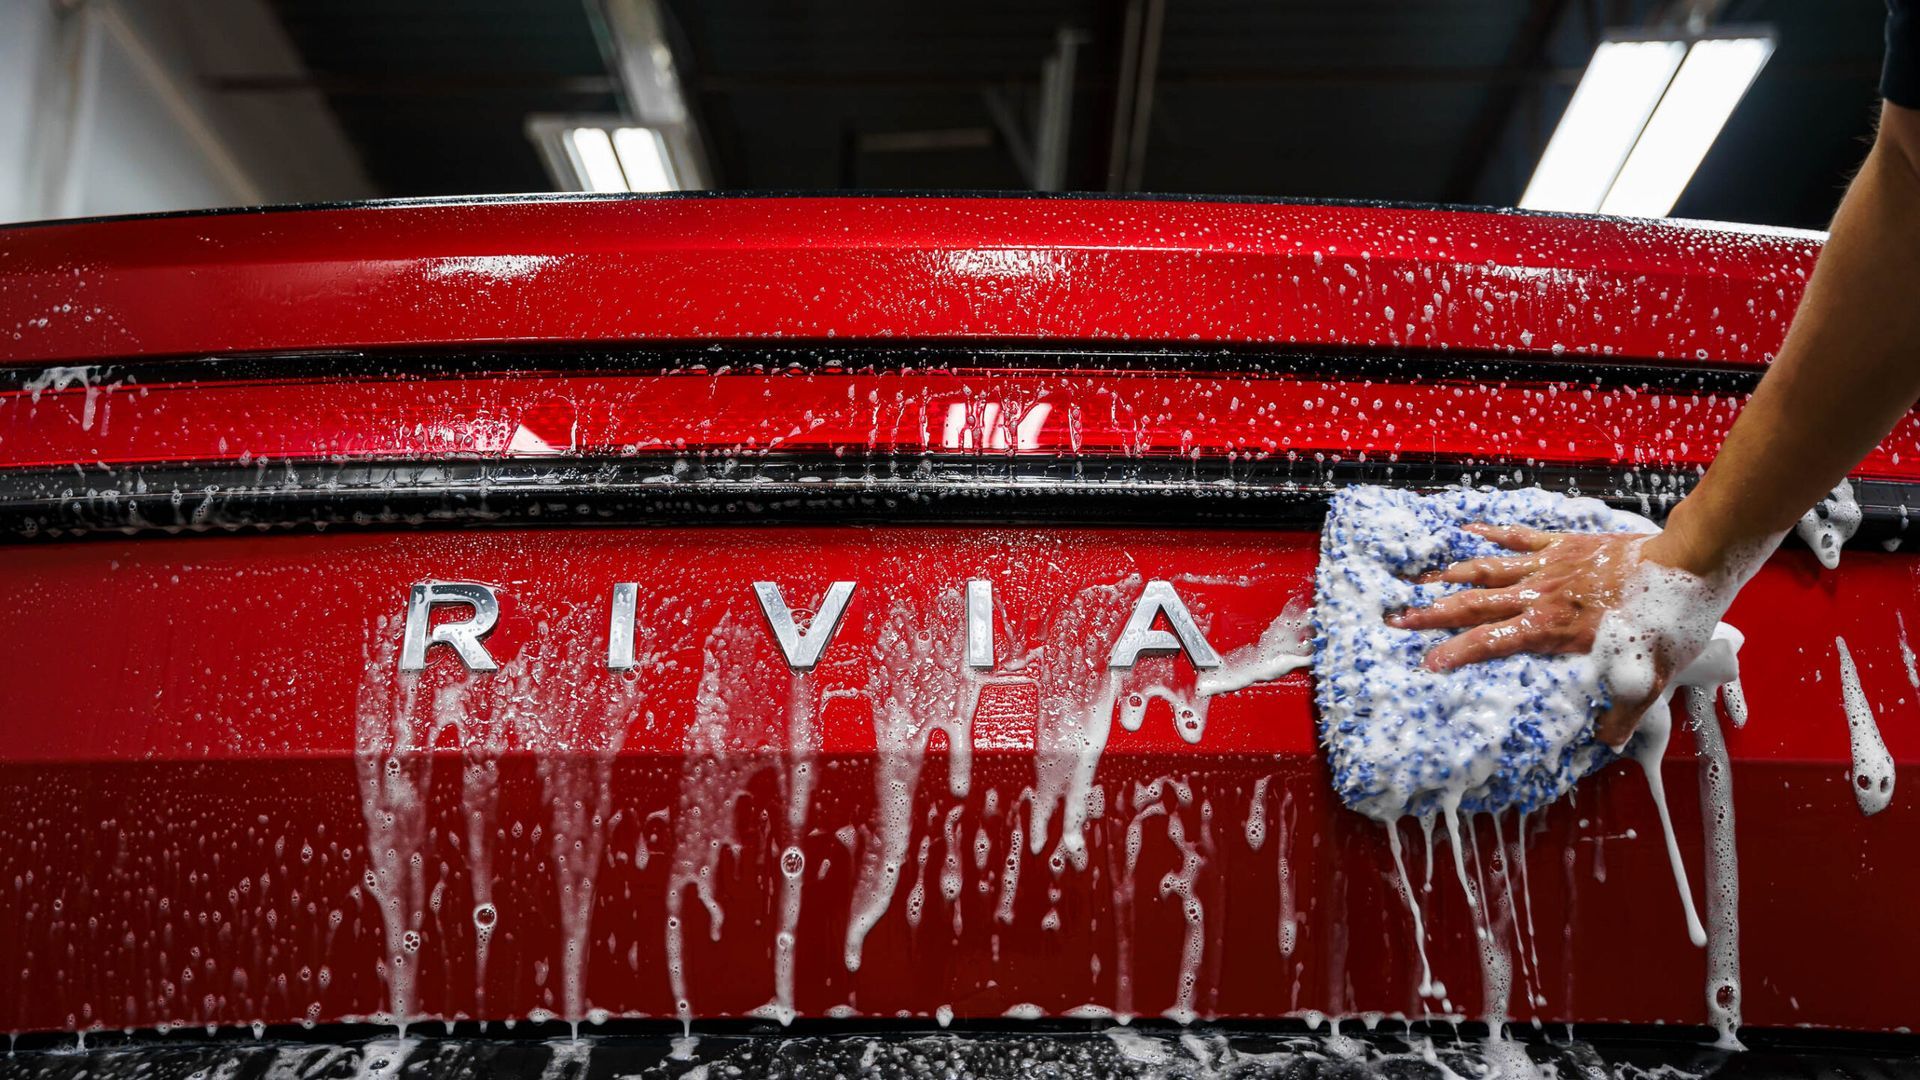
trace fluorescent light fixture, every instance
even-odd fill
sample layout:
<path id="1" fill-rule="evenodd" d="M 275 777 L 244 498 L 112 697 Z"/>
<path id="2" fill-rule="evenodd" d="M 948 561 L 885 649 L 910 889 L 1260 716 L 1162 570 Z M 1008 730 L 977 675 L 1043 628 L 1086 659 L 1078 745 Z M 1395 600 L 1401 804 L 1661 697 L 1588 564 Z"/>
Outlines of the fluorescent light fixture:
<path id="1" fill-rule="evenodd" d="M 1656 217 L 1670 212 L 1701 160 L 1774 48 L 1770 32 L 1728 33 L 1696 38 L 1615 39 L 1603 42 L 1596 50 L 1521 199 L 1521 208 L 1578 212 L 1600 212 Z"/>
<path id="2" fill-rule="evenodd" d="M 1685 55 L 1686 44 L 1676 41 L 1618 41 L 1603 43 L 1594 54 L 1519 203 L 1522 208 L 1590 212 L 1598 208 Z"/>
<path id="3" fill-rule="evenodd" d="M 574 128 L 566 134 L 566 142 L 570 158 L 587 192 L 623 192 L 628 190 L 624 174 L 607 132 L 603 128 Z"/>
<path id="4" fill-rule="evenodd" d="M 1701 161 L 1775 47 L 1771 38 L 1755 37 L 1701 40 L 1694 44 L 1600 206 L 1602 213 L 1659 218 L 1670 213 Z"/>
<path id="5" fill-rule="evenodd" d="M 674 143 L 658 128 L 636 125 L 617 116 L 538 116 L 527 119 L 526 132 L 540 153 L 557 185 L 564 190 L 599 192 L 660 192 L 680 190 L 683 171 L 676 166 Z"/>
<path id="6" fill-rule="evenodd" d="M 636 127 L 622 127 L 612 130 L 612 142 L 626 179 L 627 190 L 638 192 L 657 192 L 672 191 L 678 189 L 669 162 L 666 147 L 658 132 L 650 128 Z"/>

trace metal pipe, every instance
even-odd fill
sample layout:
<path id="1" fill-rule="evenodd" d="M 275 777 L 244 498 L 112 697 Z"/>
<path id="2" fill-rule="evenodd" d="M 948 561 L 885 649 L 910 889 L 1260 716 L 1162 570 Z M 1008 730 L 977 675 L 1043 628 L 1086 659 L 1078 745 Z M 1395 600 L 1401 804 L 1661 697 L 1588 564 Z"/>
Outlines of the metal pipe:
<path id="1" fill-rule="evenodd" d="M 1148 136 L 1165 15 L 1165 0 L 1146 0 L 1146 10 L 1142 36 L 1137 91 L 1131 121 L 1132 133 L 1128 143 L 1128 155 L 1123 190 L 1138 191 L 1142 185 Z"/>
<path id="2" fill-rule="evenodd" d="M 1128 156 L 1127 148 L 1132 129 L 1131 119 L 1138 71 L 1138 56 L 1144 0 L 1129 0 L 1126 8 L 1118 75 L 1115 86 L 1114 111 L 1109 143 L 1109 152 L 1106 176 L 1106 191 L 1115 192 L 1122 190 Z"/>
<path id="3" fill-rule="evenodd" d="M 1079 30 L 1063 27 L 1057 31 L 1055 52 L 1042 64 L 1042 94 L 1036 126 L 1033 185 L 1036 191 L 1058 191 L 1064 187 L 1066 170 L 1077 50 L 1086 37 Z"/>

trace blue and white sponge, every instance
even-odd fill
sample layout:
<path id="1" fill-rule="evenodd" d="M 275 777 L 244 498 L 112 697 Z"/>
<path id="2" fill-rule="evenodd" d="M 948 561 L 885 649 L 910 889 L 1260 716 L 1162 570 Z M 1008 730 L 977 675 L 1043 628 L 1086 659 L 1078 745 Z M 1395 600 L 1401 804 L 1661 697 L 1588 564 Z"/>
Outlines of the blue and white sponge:
<path id="1" fill-rule="evenodd" d="M 1532 810 L 1556 799 L 1616 755 L 1593 738 L 1593 722 L 1607 700 L 1598 668 L 1591 656 L 1518 654 L 1439 673 L 1422 667 L 1423 655 L 1454 632 L 1401 630 L 1385 624 L 1385 615 L 1468 587 L 1454 584 L 1415 585 L 1410 578 L 1462 559 L 1512 553 L 1462 528 L 1470 523 L 1517 524 L 1547 530 L 1585 532 L 1655 532 L 1651 521 L 1593 500 L 1535 490 L 1451 489 L 1431 494 L 1374 486 L 1353 486 L 1334 495 L 1323 532 L 1313 612 L 1316 685 L 1320 730 L 1336 791 L 1347 806 L 1380 820 L 1445 811 Z"/>

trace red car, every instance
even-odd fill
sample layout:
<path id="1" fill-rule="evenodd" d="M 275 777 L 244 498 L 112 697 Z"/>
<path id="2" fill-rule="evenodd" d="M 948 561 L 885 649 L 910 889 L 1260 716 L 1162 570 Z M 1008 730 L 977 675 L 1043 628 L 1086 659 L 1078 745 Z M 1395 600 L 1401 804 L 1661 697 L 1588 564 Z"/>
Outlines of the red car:
<path id="1" fill-rule="evenodd" d="M 1434 1017 L 1540 1025 L 1675 1025 L 1695 1040 L 1714 1000 L 1760 1038 L 1786 1028 L 1899 1036 L 1920 1017 L 1920 935 L 1906 906 L 1920 890 L 1920 683 L 1906 629 L 1918 563 L 1897 547 L 1920 476 L 1920 425 L 1911 416 L 1855 475 L 1864 523 L 1837 571 L 1789 546 L 1735 603 L 1751 722 L 1724 728 L 1737 823 L 1738 919 L 1695 948 L 1645 780 L 1616 766 L 1541 814 L 1474 821 L 1465 863 L 1489 900 L 1481 934 L 1439 841 L 1403 824 L 1423 935 L 1398 887 L 1385 828 L 1338 805 L 1317 752 L 1310 672 L 1296 664 L 1326 495 L 1343 483 L 1546 485 L 1658 514 L 1697 477 L 1780 341 L 1820 238 L 1690 224 L 1366 205 L 1054 198 L 568 198 L 428 202 L 54 223 L 0 230 L 0 839 L 0 1028 L 19 1033 L 275 1028 L 426 1021 L 690 1022 L 696 1034 L 727 1018 L 933 1030 L 959 1018 L 1010 1030 L 1099 1030 L 1132 1019 L 1223 1025 L 1348 1018 L 1427 1032 Z M 1692 736 L 1677 735 L 1664 767 L 1688 889 L 1707 892 L 1701 769 Z M 1856 800 L 1842 670 L 1853 671 L 1896 768 L 1889 806 L 1867 817 Z M 1421 942 L 1445 994 L 1419 996 Z"/>

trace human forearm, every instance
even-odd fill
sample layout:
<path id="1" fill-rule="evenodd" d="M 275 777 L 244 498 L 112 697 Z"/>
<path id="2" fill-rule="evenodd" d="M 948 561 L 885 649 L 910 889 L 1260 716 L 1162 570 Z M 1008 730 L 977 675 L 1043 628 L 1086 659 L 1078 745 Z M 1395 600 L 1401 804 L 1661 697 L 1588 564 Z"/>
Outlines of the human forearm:
<path id="1" fill-rule="evenodd" d="M 1920 113 L 1888 106 L 1874 147 L 1842 203 L 1785 343 L 1696 491 L 1673 510 L 1667 533 L 1648 551 L 1652 557 L 1705 576 L 1721 572 L 1747 551 L 1784 532 L 1865 456 L 1920 397 L 1920 166 Z"/>

